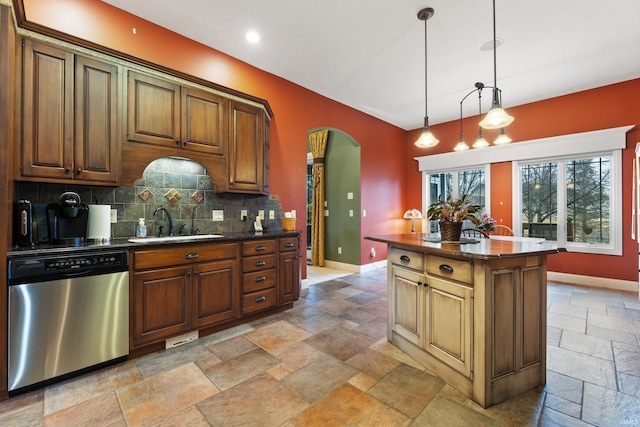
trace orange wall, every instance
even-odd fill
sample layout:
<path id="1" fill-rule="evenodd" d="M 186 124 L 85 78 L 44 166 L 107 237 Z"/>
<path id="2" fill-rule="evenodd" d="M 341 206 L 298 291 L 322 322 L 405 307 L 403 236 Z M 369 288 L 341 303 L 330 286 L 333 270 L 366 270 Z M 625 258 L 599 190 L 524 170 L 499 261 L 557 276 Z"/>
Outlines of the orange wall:
<path id="1" fill-rule="evenodd" d="M 517 119 L 507 128 L 507 132 L 514 142 L 623 126 L 640 124 L 640 79 L 625 82 L 515 107 L 504 106 Z M 636 143 L 640 141 L 640 128 L 636 127 L 627 132 L 627 144 L 623 154 L 623 256 L 565 253 L 549 257 L 549 271 L 633 281 L 638 281 L 638 244 L 630 237 L 632 197 L 632 165 Z M 431 150 L 417 149 L 412 143 L 418 136 L 419 130 L 408 132 L 406 143 L 408 148 L 407 165 L 407 199 L 411 201 L 421 199 L 421 176 L 412 157 L 452 151 L 459 138 L 459 121 L 432 126 L 432 131 L 442 142 Z M 511 163 L 492 164 L 491 189 L 492 216 L 503 219 L 506 226 L 511 224 Z M 477 134 L 477 117 L 462 121 L 468 145 Z M 484 131 L 484 137 L 491 142 L 497 137 L 498 131 Z"/>
<path id="2" fill-rule="evenodd" d="M 271 193 L 280 197 L 284 210 L 296 209 L 302 219 L 306 210 L 306 159 L 308 130 L 323 127 L 337 128 L 352 136 L 361 146 L 361 174 L 362 208 L 368 213 L 362 220 L 363 235 L 397 232 L 399 214 L 405 205 L 404 145 L 405 131 L 341 104 L 205 46 L 124 12 L 98 0 L 23 0 L 27 20 L 94 43 L 144 59 L 267 100 L 274 112 L 275 117 L 271 124 Z M 361 260 L 365 263 L 386 258 L 386 247 L 378 247 L 376 260 L 369 257 L 370 241 L 362 245 Z M 298 227 L 306 233 L 300 219 Z M 303 261 L 304 277 L 306 277 L 306 265 Z M 131 30 L 136 27 L 136 36 Z"/>

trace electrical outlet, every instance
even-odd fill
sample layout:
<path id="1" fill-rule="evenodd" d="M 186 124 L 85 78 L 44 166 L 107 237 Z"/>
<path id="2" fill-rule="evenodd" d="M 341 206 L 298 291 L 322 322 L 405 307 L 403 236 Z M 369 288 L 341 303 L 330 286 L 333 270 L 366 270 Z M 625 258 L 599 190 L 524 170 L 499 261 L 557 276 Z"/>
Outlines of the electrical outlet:
<path id="1" fill-rule="evenodd" d="M 373 259 L 376 255 L 376 252 L 374 247 L 373 246 L 370 250 L 370 255 Z"/>
<path id="2" fill-rule="evenodd" d="M 224 211 L 222 210 L 212 210 L 212 220 L 215 221 L 224 221 Z"/>
<path id="3" fill-rule="evenodd" d="M 354 213 L 355 212 L 351 209 L 350 211 L 349 209 L 349 217 L 353 217 Z"/>
<path id="4" fill-rule="evenodd" d="M 117 223 L 117 210 L 115 209 L 111 209 L 110 212 L 110 223 Z"/>
<path id="5" fill-rule="evenodd" d="M 263 210 L 258 210 L 258 218 L 261 218 L 259 219 L 264 220 L 265 218 L 265 211 Z"/>
<path id="6" fill-rule="evenodd" d="M 245 220 L 247 217 L 247 211 L 248 210 L 244 209 L 242 210 L 241 210 L 240 214 L 240 218 L 241 220 Z"/>
<path id="7" fill-rule="evenodd" d="M 269 210 L 269 219 L 271 220 L 275 219 L 275 211 L 273 210 Z"/>
<path id="8" fill-rule="evenodd" d="M 342 249 L 343 248 L 339 247 L 338 247 L 337 251 L 338 249 L 338 254 L 342 254 Z"/>

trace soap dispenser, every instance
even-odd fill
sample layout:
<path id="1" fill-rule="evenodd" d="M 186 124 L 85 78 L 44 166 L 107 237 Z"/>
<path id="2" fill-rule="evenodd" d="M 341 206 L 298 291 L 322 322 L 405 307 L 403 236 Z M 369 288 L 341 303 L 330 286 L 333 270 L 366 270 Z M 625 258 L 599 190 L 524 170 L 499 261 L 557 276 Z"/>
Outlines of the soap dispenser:
<path id="1" fill-rule="evenodd" d="M 136 237 L 146 237 L 147 233 L 147 229 L 144 218 L 139 218 L 139 221 L 136 228 Z"/>

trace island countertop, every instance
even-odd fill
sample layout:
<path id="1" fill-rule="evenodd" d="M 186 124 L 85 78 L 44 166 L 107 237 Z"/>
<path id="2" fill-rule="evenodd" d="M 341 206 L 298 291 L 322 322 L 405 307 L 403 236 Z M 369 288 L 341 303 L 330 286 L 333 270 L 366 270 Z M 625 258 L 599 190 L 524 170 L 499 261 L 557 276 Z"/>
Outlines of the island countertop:
<path id="1" fill-rule="evenodd" d="M 423 252 L 443 255 L 464 257 L 474 259 L 494 259 L 520 257 L 534 255 L 546 255 L 566 252 L 566 249 L 550 244 L 525 241 L 511 241 L 492 239 L 470 239 L 474 243 L 452 242 L 441 242 L 437 235 L 420 233 L 414 234 L 394 234 L 366 236 L 365 239 L 384 243 L 391 245 L 407 247 L 419 250 Z"/>

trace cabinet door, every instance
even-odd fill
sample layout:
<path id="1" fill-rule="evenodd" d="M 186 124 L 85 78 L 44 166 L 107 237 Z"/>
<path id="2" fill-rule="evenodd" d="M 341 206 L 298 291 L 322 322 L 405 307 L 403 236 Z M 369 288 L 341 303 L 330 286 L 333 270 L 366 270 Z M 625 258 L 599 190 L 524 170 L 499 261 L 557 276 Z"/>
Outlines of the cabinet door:
<path id="1" fill-rule="evenodd" d="M 182 132 L 181 143 L 183 148 L 187 150 L 225 156 L 228 137 L 227 115 L 227 103 L 224 97 L 190 88 L 182 88 Z"/>
<path id="2" fill-rule="evenodd" d="M 131 141 L 171 147 L 178 147 L 180 143 L 180 86 L 171 82 L 131 71 L 129 71 L 128 80 L 127 103 L 127 139 Z"/>
<path id="3" fill-rule="evenodd" d="M 297 240 L 297 238 L 287 238 L 285 239 L 280 239 L 281 243 L 281 251 L 279 255 L 278 278 L 278 288 L 279 304 L 287 303 L 295 301 L 299 298 L 301 283 L 300 261 Z M 290 250 L 289 244 L 294 244 L 293 250 Z M 282 252 L 283 244 L 287 250 Z"/>
<path id="4" fill-rule="evenodd" d="M 240 292 L 238 263 L 236 259 L 197 264 L 193 268 L 193 303 L 195 311 L 194 328 L 198 328 L 212 325 L 224 321 L 237 318 L 240 314 Z"/>
<path id="5" fill-rule="evenodd" d="M 393 293 L 390 297 L 390 307 L 391 327 L 394 332 L 416 345 L 422 347 L 424 339 L 424 326 L 425 322 L 424 311 L 424 283 L 425 279 L 423 275 L 409 270 L 392 266 L 390 291 Z"/>
<path id="6" fill-rule="evenodd" d="M 191 283 L 191 267 L 175 267 L 171 268 L 152 270 L 135 273 L 133 283 L 134 290 L 133 299 L 133 345 L 137 346 L 163 340 L 190 330 L 192 322 L 191 315 L 192 288 Z"/>
<path id="7" fill-rule="evenodd" d="M 430 276 L 427 279 L 425 350 L 440 360 L 446 363 L 467 377 L 471 379 L 472 363 L 472 320 L 473 316 L 472 297 L 473 292 L 470 288 Z"/>
<path id="8" fill-rule="evenodd" d="M 75 154 L 74 177 L 78 180 L 95 181 L 116 183 L 120 148 L 118 140 L 118 66 L 79 56 L 75 60 Z"/>
<path id="9" fill-rule="evenodd" d="M 23 54 L 23 103 L 22 126 L 22 157 L 21 174 L 25 176 L 61 179 L 72 179 L 73 157 L 73 53 L 25 39 Z"/>
<path id="10" fill-rule="evenodd" d="M 229 169 L 229 192 L 254 193 L 263 193 L 264 156 L 263 123 L 262 117 L 263 111 L 257 107 L 232 101 L 230 109 Z"/>

